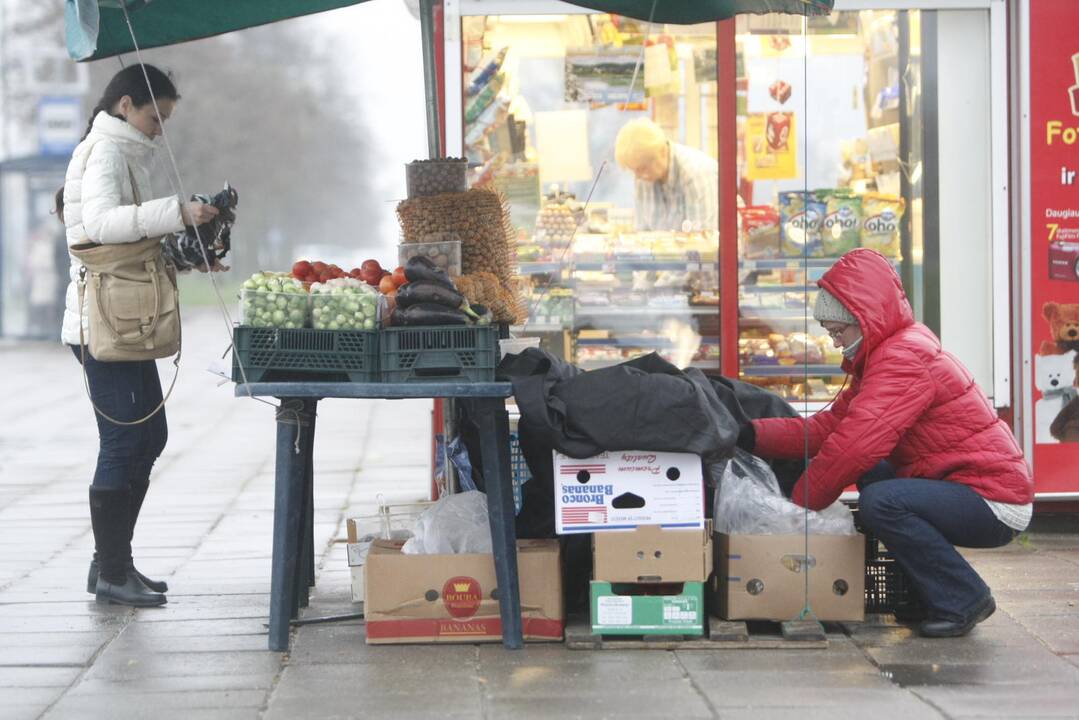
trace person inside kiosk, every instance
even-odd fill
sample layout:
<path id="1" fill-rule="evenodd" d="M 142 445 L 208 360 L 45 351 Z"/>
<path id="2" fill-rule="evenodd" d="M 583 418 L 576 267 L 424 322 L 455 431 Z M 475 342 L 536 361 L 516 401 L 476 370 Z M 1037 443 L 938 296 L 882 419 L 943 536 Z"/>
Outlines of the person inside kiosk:
<path id="1" fill-rule="evenodd" d="M 1030 523 L 1034 486 L 1031 471 L 1012 433 L 967 370 L 915 316 L 892 264 L 876 251 L 858 248 L 847 253 L 821 278 L 813 315 L 844 354 L 843 368 L 851 381 L 830 407 L 809 417 L 755 419 L 743 432 L 738 445 L 762 457 L 797 459 L 808 453 L 811 460 L 793 490 L 791 501 L 815 511 L 829 506 L 850 485 L 857 483 L 859 512 L 865 528 L 885 544 L 915 585 L 928 611 L 918 627 L 924 637 L 959 637 L 996 611 L 989 587 L 954 547 L 991 548 L 1006 545 Z"/>

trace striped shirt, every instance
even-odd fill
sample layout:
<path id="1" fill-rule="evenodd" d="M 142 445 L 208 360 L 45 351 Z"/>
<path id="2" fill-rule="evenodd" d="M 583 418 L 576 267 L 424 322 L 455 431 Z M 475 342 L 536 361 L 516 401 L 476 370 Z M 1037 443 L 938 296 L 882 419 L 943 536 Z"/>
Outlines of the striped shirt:
<path id="1" fill-rule="evenodd" d="M 991 510 L 1000 522 L 1014 530 L 1022 532 L 1027 528 L 1032 518 L 1032 504 L 1028 503 L 1024 505 L 1012 504 L 985 500 Z"/>
<path id="2" fill-rule="evenodd" d="M 670 164 L 666 180 L 658 182 L 636 181 L 635 216 L 638 230 L 697 231 L 718 229 L 718 161 L 699 150 L 669 142 Z"/>

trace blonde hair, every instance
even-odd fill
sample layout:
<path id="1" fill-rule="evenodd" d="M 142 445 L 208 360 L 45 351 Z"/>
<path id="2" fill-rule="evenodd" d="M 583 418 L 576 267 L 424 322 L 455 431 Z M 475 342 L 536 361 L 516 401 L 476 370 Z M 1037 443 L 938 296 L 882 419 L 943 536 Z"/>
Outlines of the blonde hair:
<path id="1" fill-rule="evenodd" d="M 616 138 L 615 145 L 615 160 L 621 167 L 632 170 L 653 160 L 666 148 L 667 138 L 663 130 L 651 120 L 644 118 L 639 118 L 631 121 L 622 127 Z"/>

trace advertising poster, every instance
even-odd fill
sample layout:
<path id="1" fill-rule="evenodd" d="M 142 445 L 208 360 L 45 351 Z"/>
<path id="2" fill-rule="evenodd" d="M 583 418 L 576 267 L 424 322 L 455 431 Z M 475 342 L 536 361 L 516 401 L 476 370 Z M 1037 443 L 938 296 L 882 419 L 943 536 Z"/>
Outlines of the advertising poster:
<path id="1" fill-rule="evenodd" d="M 746 131 L 746 144 L 747 162 L 745 175 L 748 180 L 780 180 L 797 178 L 797 141 L 796 118 L 794 112 L 770 112 L 768 113 L 751 113 L 747 116 Z"/>
<path id="2" fill-rule="evenodd" d="M 1037 492 L 1065 492 L 1079 490 L 1079 284 L 1079 33 L 1079 3 L 1069 0 L 1033 0 L 1030 5 L 1031 180 L 1031 307 L 1033 370 L 1034 469 Z"/>

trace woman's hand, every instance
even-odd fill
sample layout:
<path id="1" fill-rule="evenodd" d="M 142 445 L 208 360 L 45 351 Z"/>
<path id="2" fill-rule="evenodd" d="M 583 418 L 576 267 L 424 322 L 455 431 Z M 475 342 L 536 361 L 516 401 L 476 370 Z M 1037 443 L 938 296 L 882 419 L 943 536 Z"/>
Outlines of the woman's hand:
<path id="1" fill-rule="evenodd" d="M 219 209 L 209 204 L 196 201 L 189 201 L 181 205 L 181 214 L 182 220 L 185 226 L 198 226 L 206 223 L 210 221 L 219 214 Z"/>

